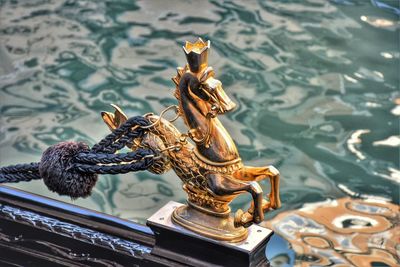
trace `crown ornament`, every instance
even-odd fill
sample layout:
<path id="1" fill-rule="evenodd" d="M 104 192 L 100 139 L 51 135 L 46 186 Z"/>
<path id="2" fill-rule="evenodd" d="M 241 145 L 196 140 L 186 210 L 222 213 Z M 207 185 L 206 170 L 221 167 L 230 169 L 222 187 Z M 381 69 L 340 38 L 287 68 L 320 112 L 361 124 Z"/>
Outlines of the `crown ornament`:
<path id="1" fill-rule="evenodd" d="M 210 41 L 208 41 L 204 42 L 200 37 L 196 42 L 192 43 L 188 41 L 187 40 L 184 47 L 183 45 L 183 49 L 185 53 L 189 68 L 191 72 L 196 73 L 200 72 L 208 66 L 208 57 L 210 45 Z"/>

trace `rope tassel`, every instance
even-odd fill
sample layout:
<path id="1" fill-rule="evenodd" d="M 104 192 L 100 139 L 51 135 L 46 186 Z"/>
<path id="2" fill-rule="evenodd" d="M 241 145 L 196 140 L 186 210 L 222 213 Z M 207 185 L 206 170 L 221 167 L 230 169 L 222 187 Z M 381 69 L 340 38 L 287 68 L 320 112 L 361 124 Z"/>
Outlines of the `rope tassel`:
<path id="1" fill-rule="evenodd" d="M 75 142 L 71 141 L 63 142 L 54 145 L 45 150 L 39 163 L 19 164 L 0 168 L 0 183 L 14 183 L 39 179 L 43 179 L 48 189 L 61 195 L 67 195 L 74 199 L 80 197 L 86 197 L 90 195 L 92 190 L 98 179 L 98 174 L 119 174 L 137 171 L 146 170 L 151 167 L 157 157 L 157 153 L 150 149 L 145 149 L 141 148 L 131 152 L 118 154 L 115 153 L 133 141 L 133 139 L 142 137 L 146 130 L 145 127 L 151 123 L 141 115 L 136 117 L 132 117 L 90 149 L 88 145 L 82 142 Z"/>

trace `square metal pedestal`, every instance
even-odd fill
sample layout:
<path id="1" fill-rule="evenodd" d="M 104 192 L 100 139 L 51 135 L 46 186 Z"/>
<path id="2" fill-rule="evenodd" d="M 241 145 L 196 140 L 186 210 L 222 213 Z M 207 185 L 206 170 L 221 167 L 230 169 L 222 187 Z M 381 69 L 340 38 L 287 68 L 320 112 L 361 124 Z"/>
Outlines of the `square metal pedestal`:
<path id="1" fill-rule="evenodd" d="M 147 224 L 153 231 L 155 235 L 155 244 L 151 253 L 155 255 L 167 258 L 188 266 L 257 266 L 268 266 L 268 262 L 265 256 L 265 248 L 270 237 L 273 232 L 270 230 L 257 225 L 253 225 L 248 228 L 249 232 L 247 239 L 237 243 L 231 243 L 223 241 L 219 241 L 199 235 L 173 223 L 171 217 L 174 209 L 184 204 L 170 201 L 147 220 Z"/>

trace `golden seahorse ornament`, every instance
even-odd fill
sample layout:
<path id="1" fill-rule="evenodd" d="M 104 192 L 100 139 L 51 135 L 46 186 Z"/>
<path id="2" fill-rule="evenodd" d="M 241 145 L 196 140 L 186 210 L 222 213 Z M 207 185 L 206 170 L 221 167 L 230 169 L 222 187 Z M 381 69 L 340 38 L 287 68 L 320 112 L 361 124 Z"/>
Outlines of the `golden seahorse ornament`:
<path id="1" fill-rule="evenodd" d="M 231 137 L 217 117 L 233 109 L 236 105 L 226 94 L 220 81 L 216 79 L 212 67 L 208 66 L 208 56 L 210 48 L 210 41 L 205 42 L 200 38 L 194 43 L 187 42 L 183 48 L 187 59 L 187 64 L 182 68 L 177 68 L 177 75 L 172 79 L 176 86 L 175 95 L 178 101 L 178 105 L 169 107 L 158 116 L 153 114 L 144 115 L 151 123 L 147 128 L 147 133 L 139 140 L 135 140 L 130 148 L 134 150 L 140 147 L 149 148 L 160 152 L 161 156 L 149 170 L 154 173 L 160 174 L 172 169 L 183 182 L 183 189 L 188 195 L 188 204 L 190 208 L 215 217 L 228 217 L 230 212 L 229 204 L 239 195 L 246 192 L 251 194 L 253 200 L 249 208 L 245 213 L 241 210 L 236 211 L 233 221 L 234 230 L 240 234 L 232 236 L 229 232 L 225 237 L 209 233 L 179 219 L 179 211 L 175 214 L 174 221 L 196 232 L 218 239 L 233 241 L 243 240 L 247 235 L 245 228 L 254 223 L 260 223 L 264 218 L 264 213 L 269 210 L 279 208 L 281 204 L 279 196 L 279 171 L 272 166 L 257 167 L 245 166 L 240 157 L 236 146 Z M 103 112 L 102 118 L 112 131 L 126 121 L 127 117 L 120 108 L 114 105 L 115 113 Z M 263 191 L 257 181 L 269 178 L 271 189 L 267 199 L 263 197 Z M 182 118 L 189 130 L 185 133 L 181 133 L 172 123 L 178 117 Z M 173 108 L 178 116 L 172 122 L 162 118 L 163 114 Z"/>

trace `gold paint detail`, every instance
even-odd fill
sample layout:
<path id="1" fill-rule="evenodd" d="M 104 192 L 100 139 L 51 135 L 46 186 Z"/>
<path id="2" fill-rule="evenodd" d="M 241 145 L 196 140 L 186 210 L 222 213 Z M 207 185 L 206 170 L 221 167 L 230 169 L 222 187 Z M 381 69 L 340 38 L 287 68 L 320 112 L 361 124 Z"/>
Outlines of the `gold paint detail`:
<path id="1" fill-rule="evenodd" d="M 202 190 L 198 190 L 198 188 L 194 187 L 189 184 L 183 184 L 183 190 L 187 193 L 188 197 L 188 201 L 189 205 L 203 212 L 219 217 L 224 217 L 231 212 L 229 205 L 232 200 L 230 197 L 226 199 L 216 197 L 208 192 Z"/>
<path id="2" fill-rule="evenodd" d="M 231 173 L 242 168 L 244 166 L 243 165 L 240 158 L 225 162 L 214 162 L 210 160 L 209 160 L 203 156 L 195 150 L 191 154 L 192 158 L 197 164 L 203 168 L 208 169 L 210 169 L 217 172 L 224 173 Z"/>

